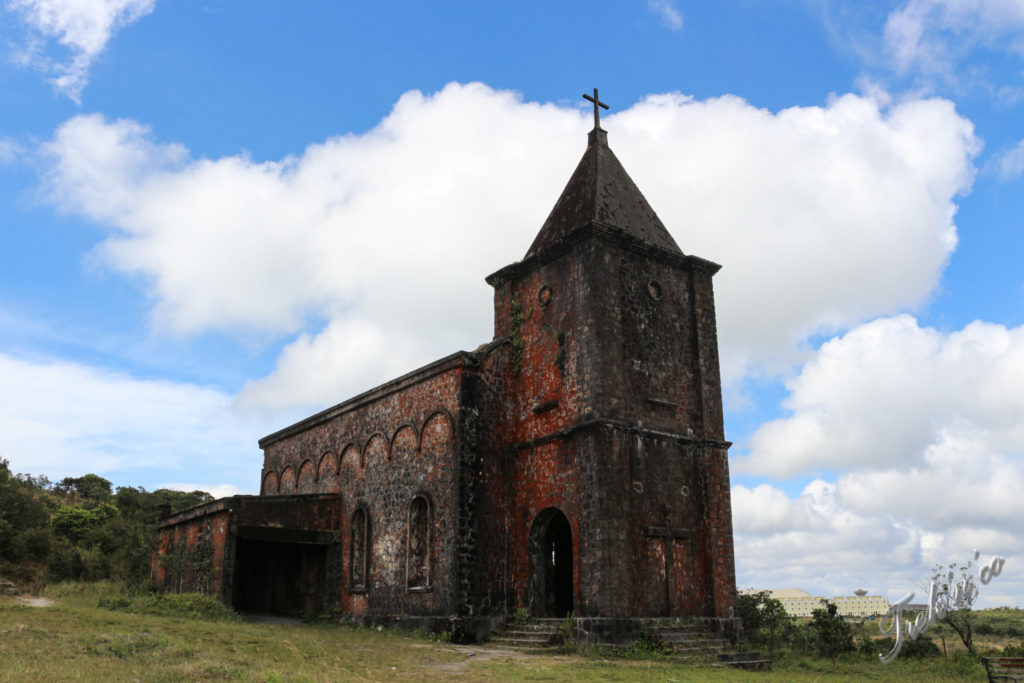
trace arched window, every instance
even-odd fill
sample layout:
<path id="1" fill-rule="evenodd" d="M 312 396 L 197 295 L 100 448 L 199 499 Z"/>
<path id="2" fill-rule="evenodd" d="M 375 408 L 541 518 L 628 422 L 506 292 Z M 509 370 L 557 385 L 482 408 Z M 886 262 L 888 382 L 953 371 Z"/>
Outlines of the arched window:
<path id="1" fill-rule="evenodd" d="M 350 591 L 365 591 L 368 583 L 369 565 L 370 529 L 369 519 L 365 509 L 360 507 L 353 514 L 351 521 L 350 570 Z"/>
<path id="2" fill-rule="evenodd" d="M 410 589 L 423 589 L 429 587 L 432 516 L 432 510 L 429 502 L 424 496 L 418 496 L 413 499 L 409 513 L 407 548 L 407 584 Z"/>

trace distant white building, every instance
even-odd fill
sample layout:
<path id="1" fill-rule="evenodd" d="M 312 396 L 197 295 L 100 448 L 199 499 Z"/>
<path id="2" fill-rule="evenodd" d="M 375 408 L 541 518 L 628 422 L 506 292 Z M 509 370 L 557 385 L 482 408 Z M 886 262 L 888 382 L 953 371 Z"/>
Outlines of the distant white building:
<path id="1" fill-rule="evenodd" d="M 859 590 L 853 596 L 837 596 L 827 599 L 821 596 L 814 596 L 803 590 L 792 588 L 783 589 L 766 589 L 771 597 L 780 601 L 789 616 L 800 617 L 810 617 L 814 609 L 820 608 L 822 600 L 836 604 L 838 614 L 842 616 L 863 617 L 887 614 L 891 606 L 886 597 L 867 595 L 867 591 Z M 739 591 L 740 594 L 750 594 L 760 592 L 753 589 Z"/>

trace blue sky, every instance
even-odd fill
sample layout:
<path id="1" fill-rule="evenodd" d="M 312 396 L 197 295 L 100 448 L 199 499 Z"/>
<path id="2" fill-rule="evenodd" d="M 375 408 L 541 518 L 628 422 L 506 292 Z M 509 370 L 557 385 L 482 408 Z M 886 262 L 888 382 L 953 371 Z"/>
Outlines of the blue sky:
<path id="1" fill-rule="evenodd" d="M 1010 558 L 1003 575 L 982 590 L 982 604 L 1024 604 L 1022 516 L 1024 477 L 1024 231 L 1024 2 L 1017 0 L 802 1 L 515 3 L 245 3 L 150 0 L 4 0 L 0 8 L 0 433 L 0 454 L 18 471 L 58 478 L 96 472 L 119 484 L 255 492 L 261 460 L 258 437 L 435 358 L 490 340 L 490 292 L 482 276 L 522 257 L 583 151 L 591 114 L 579 94 L 600 87 L 612 147 L 684 250 L 724 264 L 716 286 L 732 467 L 738 579 L 742 587 L 799 587 L 820 595 L 847 594 L 858 586 L 895 598 L 925 582 L 932 564 L 970 560 L 974 549 Z"/>

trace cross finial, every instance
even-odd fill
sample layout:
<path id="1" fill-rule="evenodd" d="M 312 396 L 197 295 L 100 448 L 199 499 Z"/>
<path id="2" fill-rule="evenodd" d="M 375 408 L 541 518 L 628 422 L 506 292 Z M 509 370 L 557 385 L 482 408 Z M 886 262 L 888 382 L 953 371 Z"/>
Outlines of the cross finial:
<path id="1" fill-rule="evenodd" d="M 609 109 L 609 106 L 605 103 L 600 101 L 598 95 L 598 88 L 593 88 L 593 97 L 587 94 L 583 94 L 583 98 L 593 103 L 594 107 L 594 130 L 600 130 L 599 108 Z"/>

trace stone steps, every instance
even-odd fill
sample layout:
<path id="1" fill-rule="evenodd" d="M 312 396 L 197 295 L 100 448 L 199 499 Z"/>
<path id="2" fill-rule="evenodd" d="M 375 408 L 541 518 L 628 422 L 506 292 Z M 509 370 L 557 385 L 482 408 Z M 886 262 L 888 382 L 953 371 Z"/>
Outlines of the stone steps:
<path id="1" fill-rule="evenodd" d="M 563 619 L 532 619 L 525 623 L 515 623 L 513 619 L 506 623 L 505 627 L 495 632 L 488 640 L 488 645 L 494 647 L 533 653 L 547 652 L 559 647 L 564 643 L 564 637 L 560 630 Z"/>
<path id="2" fill-rule="evenodd" d="M 498 648 L 511 649 L 527 652 L 549 652 L 564 645 L 564 636 L 562 629 L 565 619 L 553 618 L 536 618 L 518 624 L 512 618 L 489 638 L 487 645 Z M 662 625 L 655 624 L 649 627 L 649 633 L 671 648 L 675 654 L 687 657 L 712 656 L 731 646 L 729 641 L 710 633 L 702 624 L 673 622 Z"/>
<path id="3" fill-rule="evenodd" d="M 701 625 L 695 624 L 677 624 L 669 626 L 652 627 L 649 632 L 671 648 L 675 654 L 688 655 L 712 654 L 720 652 L 731 645 L 728 640 L 714 635 Z"/>

